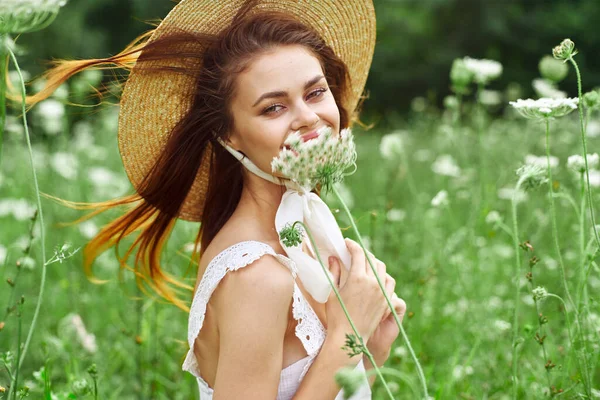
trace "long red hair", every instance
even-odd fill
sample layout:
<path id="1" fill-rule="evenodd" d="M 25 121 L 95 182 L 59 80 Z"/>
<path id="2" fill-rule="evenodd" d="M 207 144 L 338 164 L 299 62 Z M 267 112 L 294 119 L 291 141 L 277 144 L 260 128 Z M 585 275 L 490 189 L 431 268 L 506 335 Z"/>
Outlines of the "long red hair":
<path id="1" fill-rule="evenodd" d="M 96 203 L 72 202 L 48 196 L 69 207 L 94 211 L 69 224 L 76 224 L 112 208 L 123 206 L 127 207 L 124 214 L 107 224 L 84 248 L 84 270 L 87 276 L 93 279 L 92 266 L 95 259 L 103 252 L 113 246 L 122 269 L 130 269 L 135 273 L 137 284 L 144 290 L 146 285 L 161 296 L 186 311 L 189 295 L 183 300 L 179 297 L 180 291 L 194 290 L 161 268 L 160 258 L 165 244 L 175 224 L 178 213 L 200 167 L 199 161 L 211 149 L 210 179 L 199 231 L 196 237 L 190 265 L 197 264 L 200 257 L 199 249 L 205 249 L 233 213 L 239 201 L 243 185 L 243 166 L 216 142 L 216 138 L 226 138 L 233 125 L 229 104 L 234 93 L 236 76 L 245 69 L 254 56 L 274 47 L 285 45 L 300 45 L 306 47 L 320 60 L 325 75 L 340 112 L 341 128 L 347 127 L 354 116 L 353 111 L 344 109 L 343 102 L 350 87 L 347 68 L 343 62 L 315 31 L 285 14 L 266 12 L 250 14 L 250 1 L 238 14 L 230 26 L 217 35 L 209 35 L 186 32 L 171 33 L 149 43 L 152 30 L 140 36 L 117 55 L 103 59 L 54 61 L 54 67 L 42 75 L 47 79 L 45 89 L 26 99 L 30 106 L 48 97 L 61 84 L 75 74 L 87 69 L 121 69 L 130 70 L 134 67 L 159 72 L 174 69 L 166 63 L 149 65 L 144 61 L 189 58 L 200 62 L 201 68 L 197 73 L 196 90 L 192 106 L 170 133 L 166 146 L 137 193 L 113 200 Z M 134 233 L 139 234 L 123 256 L 119 255 L 118 247 L 121 241 Z M 182 53 L 179 49 L 187 43 L 200 44 L 205 51 L 198 53 Z M 127 265 L 126 259 L 136 251 L 133 268 Z M 189 70 L 180 69 L 176 72 L 190 74 Z"/>

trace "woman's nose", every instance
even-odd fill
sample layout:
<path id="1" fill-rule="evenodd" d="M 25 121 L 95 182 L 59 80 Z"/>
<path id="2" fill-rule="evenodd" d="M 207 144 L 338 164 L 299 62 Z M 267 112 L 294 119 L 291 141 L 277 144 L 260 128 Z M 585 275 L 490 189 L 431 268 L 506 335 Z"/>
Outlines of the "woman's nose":
<path id="1" fill-rule="evenodd" d="M 304 104 L 297 108 L 296 115 L 291 127 L 293 131 L 301 130 L 303 128 L 311 128 L 317 124 L 320 120 L 320 118 L 316 112 L 312 108 L 305 104 Z"/>

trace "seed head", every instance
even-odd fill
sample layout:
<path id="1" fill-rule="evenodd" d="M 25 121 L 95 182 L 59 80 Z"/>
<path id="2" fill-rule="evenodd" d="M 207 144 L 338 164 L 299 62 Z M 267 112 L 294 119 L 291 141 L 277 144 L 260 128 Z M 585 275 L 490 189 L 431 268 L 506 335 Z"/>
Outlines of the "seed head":
<path id="1" fill-rule="evenodd" d="M 538 286 L 532 290 L 533 299 L 536 301 L 542 300 L 546 298 L 548 295 L 548 294 L 547 290 L 543 287 Z"/>
<path id="2" fill-rule="evenodd" d="M 567 76 L 568 72 L 568 65 L 556 59 L 549 55 L 545 55 L 540 61 L 538 65 L 539 71 L 543 78 L 552 82 L 557 83 L 563 80 Z"/>
<path id="3" fill-rule="evenodd" d="M 516 173 L 522 183 L 523 188 L 526 190 L 530 190 L 535 189 L 548 182 L 547 174 L 547 170 L 538 165 L 534 164 L 526 164 L 517 169 Z"/>
<path id="4" fill-rule="evenodd" d="M 577 50 L 575 50 L 575 46 L 573 41 L 567 38 L 562 41 L 558 46 L 554 47 L 552 52 L 555 59 L 561 60 L 565 62 L 577 54 Z"/>
<path id="5" fill-rule="evenodd" d="M 280 239 L 286 247 L 295 247 L 301 244 L 303 240 L 303 230 L 299 225 L 295 224 L 288 223 L 284 227 L 279 233 Z"/>

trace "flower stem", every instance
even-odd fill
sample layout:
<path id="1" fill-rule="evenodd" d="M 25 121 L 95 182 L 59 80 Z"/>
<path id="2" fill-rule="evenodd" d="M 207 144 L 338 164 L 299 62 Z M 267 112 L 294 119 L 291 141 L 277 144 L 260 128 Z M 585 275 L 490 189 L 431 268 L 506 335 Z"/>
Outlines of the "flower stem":
<path id="1" fill-rule="evenodd" d="M 6 88 L 7 66 L 7 60 L 8 36 L 4 33 L 0 33 L 0 166 L 2 161 L 2 155 L 3 141 L 6 117 Z"/>
<path id="2" fill-rule="evenodd" d="M 27 123 L 25 98 L 26 94 L 24 80 L 15 55 L 10 48 L 6 48 L 14 64 L 20 80 L 22 100 L 21 108 L 24 128 L 30 159 L 38 210 L 41 228 L 40 230 L 41 234 L 42 268 L 40 287 L 39 293 L 33 317 L 23 348 L 22 353 L 18 361 L 17 369 L 21 367 L 26 356 L 27 350 L 34 332 L 42 301 L 44 291 L 46 276 L 46 267 L 45 234 L 45 228 L 38 181 L 33 161 L 33 156 L 30 137 Z"/>
<path id="3" fill-rule="evenodd" d="M 518 316 L 520 300 L 519 298 L 520 290 L 521 258 L 521 250 L 519 246 L 518 224 L 517 217 L 517 205 L 516 196 L 525 178 L 523 175 L 518 181 L 515 187 L 511 201 L 512 217 L 513 230 L 512 235 L 515 254 L 515 270 L 514 274 L 515 284 L 515 300 L 513 320 L 512 360 L 513 399 L 517 399 L 518 390 L 517 369 L 518 365 L 517 360 L 517 355 L 518 345 L 517 341 L 518 337 Z"/>
<path id="4" fill-rule="evenodd" d="M 417 357 L 416 356 L 407 335 L 395 310 L 388 295 L 387 294 L 375 267 L 367 250 L 364 245 L 362 238 L 358 230 L 351 213 L 336 188 L 332 184 L 332 190 L 345 212 L 349 219 L 354 232 L 358 239 L 360 245 L 364 252 L 368 262 L 385 297 L 389 308 L 399 329 L 404 341 L 405 342 L 417 369 L 417 370 L 424 394 L 425 399 L 429 398 L 425 377 L 422 369 Z"/>
<path id="5" fill-rule="evenodd" d="M 368 349 L 363 338 L 359 333 L 351 317 L 348 312 L 339 292 L 331 279 L 330 275 L 321 258 L 320 253 L 312 235 L 312 234 L 306 225 L 300 221 L 296 221 L 292 226 L 299 225 L 304 229 L 308 236 L 317 258 L 328 280 L 331 287 L 335 294 L 354 333 L 360 342 L 361 344 L 362 350 L 368 358 L 386 390 L 389 396 L 392 400 L 395 399 L 375 361 L 373 356 Z"/>
<path id="6" fill-rule="evenodd" d="M 581 75 L 577 64 L 571 55 L 568 59 L 574 67 L 577 76 L 579 105 L 578 106 L 580 125 L 581 134 L 583 149 L 583 156 L 585 163 L 586 180 L 587 180 L 588 203 L 590 212 L 591 221 L 597 245 L 600 249 L 600 239 L 595 222 L 592 196 L 590 186 L 589 168 L 588 166 L 587 153 L 586 134 L 584 124 L 582 86 Z"/>
<path id="7" fill-rule="evenodd" d="M 574 308 L 576 324 L 579 334 L 582 335 L 581 325 L 579 321 L 578 313 L 578 309 L 574 303 L 570 293 L 566 279 L 566 275 L 559 242 L 557 225 L 556 210 L 554 200 L 552 172 L 550 162 L 550 150 L 549 127 L 549 119 L 545 119 L 546 133 L 546 147 L 547 165 L 549 180 L 549 189 L 551 209 L 552 230 L 555 248 L 559 262 L 562 280 L 566 297 L 571 307 Z M 584 368 L 579 367 L 582 377 L 584 377 L 584 384 L 586 388 L 586 392 L 590 393 L 588 386 L 589 384 L 587 374 L 587 356 L 583 356 Z M 571 328 L 569 318 L 567 318 L 567 328 L 569 331 L 569 336 L 571 336 Z M 572 348 L 577 349 L 576 343 L 571 341 Z M 568 315 L 568 309 L 565 307 L 565 315 Z M 586 162 L 586 171 L 587 169 L 587 160 Z"/>

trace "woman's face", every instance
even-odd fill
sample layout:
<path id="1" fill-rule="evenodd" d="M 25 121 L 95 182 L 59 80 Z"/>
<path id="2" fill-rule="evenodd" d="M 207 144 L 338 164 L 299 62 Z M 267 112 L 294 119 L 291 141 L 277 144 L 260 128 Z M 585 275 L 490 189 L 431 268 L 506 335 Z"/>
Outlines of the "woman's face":
<path id="1" fill-rule="evenodd" d="M 283 147 L 283 143 L 289 134 L 299 130 L 300 135 L 309 135 L 321 127 L 331 127 L 335 135 L 340 133 L 340 114 L 334 98 L 329 88 L 319 61 L 310 51 L 303 47 L 297 46 L 282 46 L 261 54 L 252 60 L 247 68 L 237 77 L 235 93 L 232 101 L 231 108 L 234 121 L 234 127 L 229 139 L 230 145 L 244 154 L 263 171 L 272 173 L 270 163 Z"/>

